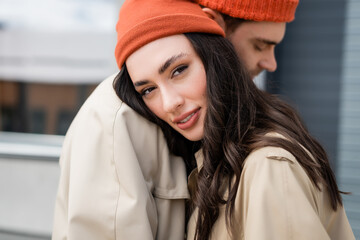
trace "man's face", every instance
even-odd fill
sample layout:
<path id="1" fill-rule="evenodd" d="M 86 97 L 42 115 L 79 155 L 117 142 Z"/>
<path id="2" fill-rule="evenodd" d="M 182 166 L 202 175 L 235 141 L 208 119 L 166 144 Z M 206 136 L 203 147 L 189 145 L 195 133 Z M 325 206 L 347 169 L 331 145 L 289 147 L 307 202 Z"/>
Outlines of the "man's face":
<path id="1" fill-rule="evenodd" d="M 258 75 L 261 71 L 265 70 L 272 72 L 276 70 L 277 64 L 274 54 L 274 50 L 276 45 L 281 42 L 284 36 L 286 27 L 286 23 L 262 22 L 247 21 L 240 24 L 232 31 L 226 31 L 227 37 L 233 44 L 238 55 L 243 62 L 253 78 Z"/>

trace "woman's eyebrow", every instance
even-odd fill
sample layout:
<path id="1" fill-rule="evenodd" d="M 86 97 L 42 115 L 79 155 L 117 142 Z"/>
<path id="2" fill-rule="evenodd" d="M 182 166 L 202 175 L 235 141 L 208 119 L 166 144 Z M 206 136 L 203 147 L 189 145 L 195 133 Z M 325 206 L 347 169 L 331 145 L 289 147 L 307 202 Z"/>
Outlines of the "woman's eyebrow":
<path id="1" fill-rule="evenodd" d="M 158 71 L 160 75 L 161 74 L 164 73 L 169 66 L 173 63 L 180 58 L 185 57 L 183 56 L 189 55 L 185 53 L 181 53 L 176 55 L 175 55 L 166 60 L 164 64 L 162 65 L 161 66 Z M 149 83 L 149 81 L 147 80 L 141 80 L 134 83 L 134 87 L 140 87 Z"/>
<path id="2" fill-rule="evenodd" d="M 143 85 L 145 85 L 150 81 L 144 80 L 140 80 L 142 81 L 138 81 L 134 83 L 134 87 L 139 87 Z"/>
<path id="3" fill-rule="evenodd" d="M 181 54 L 175 55 L 166 60 L 164 64 L 160 67 L 158 73 L 159 71 L 159 75 L 160 74 L 164 73 L 169 66 L 178 59 L 183 57 L 187 55 L 188 54 L 183 53 L 179 53 Z"/>

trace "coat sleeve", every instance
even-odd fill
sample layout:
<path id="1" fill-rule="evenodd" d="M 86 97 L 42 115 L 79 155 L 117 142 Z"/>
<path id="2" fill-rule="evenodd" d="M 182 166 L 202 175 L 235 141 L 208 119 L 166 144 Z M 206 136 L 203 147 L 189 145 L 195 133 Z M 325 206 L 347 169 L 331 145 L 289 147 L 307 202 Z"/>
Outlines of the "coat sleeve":
<path id="1" fill-rule="evenodd" d="M 240 222 L 243 229 L 244 239 L 249 240 L 291 240 L 289 239 L 297 240 L 308 239 L 325 240 L 330 239 L 326 228 L 323 224 L 319 214 L 319 195 L 321 192 L 317 190 L 301 167 L 290 153 L 280 148 L 269 152 L 267 148 L 265 148 L 250 154 L 245 163 L 239 187 L 239 198 L 236 204 L 241 218 Z"/>
<path id="2" fill-rule="evenodd" d="M 183 240 L 185 233 L 185 198 L 190 197 L 187 188 L 185 164 L 182 158 L 174 156 L 169 152 L 165 139 L 160 128 L 140 117 L 131 109 L 128 106 L 124 105 L 122 110 L 117 114 L 117 118 L 122 119 L 114 127 L 114 143 L 116 143 L 114 150 L 114 161 L 120 184 L 120 189 L 119 204 L 116 215 L 116 230 L 117 236 L 122 236 L 116 239 L 150 239 L 151 233 L 153 239 L 162 240 L 172 239 L 177 240 Z"/>
<path id="3" fill-rule="evenodd" d="M 123 137 L 120 142 L 114 142 L 114 137 L 112 131 L 100 123 L 97 115 L 82 121 L 75 121 L 66 137 L 60 161 L 61 175 L 56 203 L 52 239 L 59 239 L 76 240 L 80 239 L 95 240 L 99 239 L 110 240 L 141 239 L 156 239 L 158 218 L 155 202 L 151 192 L 152 185 L 144 177 L 135 153 L 130 153 L 134 150 L 132 138 L 126 137 L 127 129 L 122 127 L 118 129 Z M 84 116 L 82 111 L 80 118 Z"/>
<path id="4" fill-rule="evenodd" d="M 112 86 L 113 76 L 103 82 L 88 99 L 75 118 L 65 138 L 60 161 L 61 173 L 55 209 L 52 240 L 124 240 L 133 239 L 149 240 L 154 239 L 158 240 L 173 239 L 183 239 L 184 233 L 184 199 L 188 197 L 186 185 L 186 172 L 183 160 L 170 155 L 161 131 L 157 126 L 145 120 L 126 105 L 121 103 L 114 93 Z"/>

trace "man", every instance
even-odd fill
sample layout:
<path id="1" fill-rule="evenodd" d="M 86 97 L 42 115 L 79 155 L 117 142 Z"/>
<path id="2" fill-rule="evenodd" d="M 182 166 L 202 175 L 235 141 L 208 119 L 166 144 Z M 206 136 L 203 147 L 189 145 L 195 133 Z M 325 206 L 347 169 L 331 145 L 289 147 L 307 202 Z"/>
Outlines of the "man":
<path id="1" fill-rule="evenodd" d="M 115 74 L 102 82 L 86 101 L 72 123 L 66 135 L 60 160 L 61 172 L 58 192 L 55 206 L 54 223 L 52 240 L 62 239 L 73 240 L 82 239 L 90 240 L 105 239 L 111 240 L 136 239 L 170 239 L 177 240 L 184 239 L 185 225 L 185 199 L 189 198 L 185 164 L 182 159 L 170 154 L 164 137 L 160 129 L 154 124 L 149 122 L 119 100 L 112 86 Z M 265 69 L 271 71 L 277 67 L 265 65 L 251 62 L 262 62 L 268 54 L 274 65 L 273 45 L 282 39 L 285 29 L 285 23 L 280 23 L 282 32 L 274 38 L 272 34 L 264 35 L 267 26 L 269 30 L 277 23 L 259 22 L 244 22 L 240 24 L 230 24 L 233 20 L 219 13 L 221 0 L 213 0 L 211 6 L 211 1 L 199 1 L 199 3 L 213 8 L 204 8 L 203 11 L 216 21 L 225 29 L 236 48 L 249 70 L 253 71 L 253 77 L 261 70 Z M 175 11 L 170 8 L 177 8 L 177 1 L 171 0 L 171 4 L 163 4 L 165 0 L 161 0 L 161 4 L 153 0 L 156 7 L 164 7 L 168 11 Z M 190 2 L 186 11 L 199 12 L 204 15 L 197 5 Z M 231 2 L 233 11 L 237 10 L 241 12 L 240 0 Z M 255 36 L 262 36 L 257 45 L 251 43 Z M 259 9 L 253 7 L 251 16 L 255 16 Z M 270 4 L 266 4 L 263 9 L 276 9 Z M 249 47 L 255 46 L 260 49 L 258 53 Z M 259 4 L 267 0 L 250 0 Z M 247 36 L 246 41 L 240 41 L 242 35 Z M 270 52 L 266 47 L 270 42 Z M 250 17 L 245 19 L 258 20 Z"/>
<path id="2" fill-rule="evenodd" d="M 224 30 L 228 39 L 232 42 L 239 57 L 243 62 L 253 78 L 264 70 L 271 72 L 276 71 L 277 64 L 274 52 L 276 45 L 280 43 L 284 37 L 286 26 L 286 22 L 290 22 L 294 19 L 295 11 L 298 4 L 298 0 L 283 0 L 279 1 L 265 0 L 194 0 L 203 7 L 203 10 L 207 15 L 218 23 Z"/>

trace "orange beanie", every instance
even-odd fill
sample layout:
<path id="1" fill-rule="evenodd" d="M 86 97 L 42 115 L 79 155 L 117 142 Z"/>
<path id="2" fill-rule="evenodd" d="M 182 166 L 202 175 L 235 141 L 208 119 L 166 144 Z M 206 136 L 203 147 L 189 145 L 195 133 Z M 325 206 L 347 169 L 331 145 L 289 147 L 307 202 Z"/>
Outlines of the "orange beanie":
<path id="1" fill-rule="evenodd" d="M 141 47 L 157 39 L 172 35 L 193 32 L 199 32 L 216 34 L 226 36 L 220 26 L 214 21 L 209 18 L 201 9 L 199 5 L 188 0 L 126 0 L 120 10 L 119 19 L 116 28 L 118 35 L 118 39 L 115 51 L 115 55 L 118 66 L 121 68 L 128 56 Z"/>
<path id="2" fill-rule="evenodd" d="M 297 7 L 299 0 L 194 0 L 199 4 L 212 9 L 233 17 L 238 18 L 255 21 L 287 22 L 294 20 L 296 8 Z"/>

